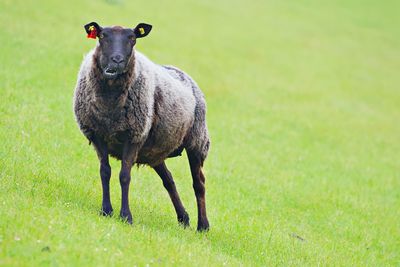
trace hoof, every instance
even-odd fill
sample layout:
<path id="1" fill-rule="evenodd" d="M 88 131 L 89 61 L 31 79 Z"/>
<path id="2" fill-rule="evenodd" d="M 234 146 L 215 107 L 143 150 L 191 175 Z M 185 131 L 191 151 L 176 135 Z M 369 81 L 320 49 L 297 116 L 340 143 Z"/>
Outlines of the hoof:
<path id="1" fill-rule="evenodd" d="M 208 220 L 204 220 L 206 221 L 200 221 L 198 222 L 197 231 L 200 232 L 205 232 L 209 231 L 210 226 L 209 225 Z"/>
<path id="2" fill-rule="evenodd" d="M 178 223 L 181 225 L 185 228 L 189 227 L 190 225 L 190 220 L 189 216 L 186 211 L 183 215 L 179 216 L 178 217 Z"/>
<path id="3" fill-rule="evenodd" d="M 129 224 L 132 224 L 133 223 L 132 216 L 130 211 L 121 211 L 120 214 L 121 219 Z"/>
<path id="4" fill-rule="evenodd" d="M 100 211 L 100 215 L 103 216 L 104 216 L 108 217 L 113 215 L 113 211 L 112 207 L 102 207 L 102 209 Z"/>

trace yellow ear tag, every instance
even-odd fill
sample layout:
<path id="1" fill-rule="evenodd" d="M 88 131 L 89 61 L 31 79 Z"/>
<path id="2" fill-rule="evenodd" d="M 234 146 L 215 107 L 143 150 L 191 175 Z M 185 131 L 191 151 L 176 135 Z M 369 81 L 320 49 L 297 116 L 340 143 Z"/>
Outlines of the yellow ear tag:
<path id="1" fill-rule="evenodd" d="M 146 31 L 142 28 L 139 28 L 139 31 L 142 36 L 145 32 Z"/>
<path id="2" fill-rule="evenodd" d="M 95 28 L 93 25 L 89 27 L 89 31 L 93 31 Z"/>

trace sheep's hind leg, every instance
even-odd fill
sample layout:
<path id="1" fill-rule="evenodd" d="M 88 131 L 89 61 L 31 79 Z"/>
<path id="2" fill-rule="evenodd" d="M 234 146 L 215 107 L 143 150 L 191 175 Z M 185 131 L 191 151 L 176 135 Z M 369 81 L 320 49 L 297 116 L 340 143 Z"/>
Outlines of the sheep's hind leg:
<path id="1" fill-rule="evenodd" d="M 158 165 L 153 167 L 162 180 L 165 188 L 168 192 L 171 200 L 174 206 L 177 216 L 178 222 L 184 226 L 185 227 L 189 226 L 189 216 L 186 211 L 181 201 L 174 182 L 173 178 L 166 165 L 164 161 L 162 163 Z"/>
<path id="2" fill-rule="evenodd" d="M 104 216 L 111 216 L 113 212 L 113 209 L 111 204 L 110 197 L 109 185 L 111 174 L 111 168 L 109 162 L 109 158 L 107 146 L 105 143 L 98 138 L 93 138 L 92 142 L 94 146 L 98 156 L 100 163 L 100 173 L 102 185 L 103 194 L 102 199 L 102 206 L 100 214 Z"/>
<path id="3" fill-rule="evenodd" d="M 193 186 L 195 193 L 197 203 L 198 213 L 198 220 L 197 231 L 207 231 L 209 228 L 209 224 L 206 213 L 205 187 L 205 177 L 202 171 L 203 160 L 200 157 L 197 152 L 189 151 L 187 149 L 187 153 L 189 161 L 192 176 L 193 180 Z"/>

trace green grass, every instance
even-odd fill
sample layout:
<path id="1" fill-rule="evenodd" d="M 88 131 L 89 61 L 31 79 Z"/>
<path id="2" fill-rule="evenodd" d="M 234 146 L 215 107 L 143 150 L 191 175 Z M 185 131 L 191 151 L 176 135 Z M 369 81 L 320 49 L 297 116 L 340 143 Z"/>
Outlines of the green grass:
<path id="1" fill-rule="evenodd" d="M 240 1 L 135 1 L 21 1 L 1 0 L 0 9 L 0 266 L 35 266 L 184 265 L 193 266 L 221 265 L 296 266 L 300 265 L 369 266 L 400 266 L 400 90 L 400 21 L 398 1 Z M 72 113 L 72 96 L 82 55 L 95 45 L 95 41 L 86 38 L 82 25 L 94 20 L 103 25 L 119 24 L 132 27 L 142 21 L 154 24 L 153 32 L 136 46 L 157 63 L 175 65 L 187 71 L 201 86 L 208 102 L 208 121 L 212 142 L 211 151 L 205 166 L 208 208 L 211 230 L 205 234 L 195 233 L 196 207 L 186 156 L 166 161 L 173 173 L 182 199 L 191 217 L 192 228 L 184 230 L 177 225 L 172 205 L 157 175 L 149 168 L 134 169 L 130 197 L 134 226 L 125 225 L 118 217 L 104 218 L 97 215 L 101 202 L 101 188 L 96 155 L 78 129 Z M 120 207 L 120 193 L 117 175 L 119 164 L 113 160 L 112 199 L 117 214 Z"/>

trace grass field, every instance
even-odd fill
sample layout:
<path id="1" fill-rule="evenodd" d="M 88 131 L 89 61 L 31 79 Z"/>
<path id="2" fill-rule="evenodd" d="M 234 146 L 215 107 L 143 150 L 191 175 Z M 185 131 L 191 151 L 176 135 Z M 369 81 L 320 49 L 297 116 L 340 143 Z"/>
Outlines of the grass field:
<path id="1" fill-rule="evenodd" d="M 22 1 L 0 0 L 0 266 L 108 266 L 112 265 L 263 266 L 333 265 L 338 266 L 400 266 L 400 28 L 400 1 L 230 1 L 226 0 L 210 1 L 117 1 Z M 201 235 L 195 232 L 197 213 L 186 156 L 168 160 L 182 199 L 191 217 L 191 229 L 183 229 L 177 225 L 173 206 L 157 175 L 149 168 L 134 169 L 130 197 L 134 226 L 125 225 L 118 217 L 104 218 L 97 215 L 101 202 L 101 186 L 96 155 L 78 129 L 72 113 L 72 96 L 80 63 L 84 54 L 95 45 L 95 41 L 86 38 L 82 25 L 94 20 L 103 25 L 119 24 L 133 27 L 140 21 L 154 24 L 153 33 L 138 42 L 137 48 L 157 63 L 177 65 L 196 79 L 204 92 L 208 103 L 208 121 L 212 142 L 211 151 L 205 165 L 210 232 Z M 117 215 L 120 207 L 119 163 L 112 160 L 111 198 Z"/>

